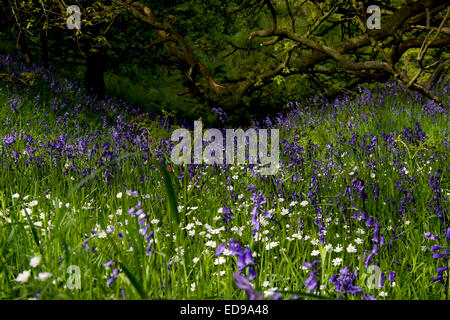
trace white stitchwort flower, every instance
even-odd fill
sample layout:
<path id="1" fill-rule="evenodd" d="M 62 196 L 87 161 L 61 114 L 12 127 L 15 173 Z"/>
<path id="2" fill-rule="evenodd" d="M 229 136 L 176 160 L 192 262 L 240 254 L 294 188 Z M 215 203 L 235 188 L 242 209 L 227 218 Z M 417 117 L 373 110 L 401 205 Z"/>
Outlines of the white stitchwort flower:
<path id="1" fill-rule="evenodd" d="M 278 246 L 279 244 L 279 243 L 275 241 L 276 242 L 270 242 L 266 244 L 265 249 L 268 250 L 269 250 Z"/>
<path id="2" fill-rule="evenodd" d="M 39 266 L 41 262 L 41 257 L 39 256 L 35 256 L 31 258 L 30 262 L 30 266 L 34 268 L 35 268 Z"/>
<path id="3" fill-rule="evenodd" d="M 117 193 L 116 197 L 117 199 L 121 199 L 123 194 L 121 193 L 123 192 L 118 192 L 120 193 Z"/>
<path id="4" fill-rule="evenodd" d="M 21 198 L 19 197 L 21 196 L 17 193 L 16 193 L 12 195 L 12 198 L 15 199 Z"/>
<path id="5" fill-rule="evenodd" d="M 311 256 L 318 256 L 320 253 L 320 251 L 318 250 L 314 250 L 311 252 Z"/>
<path id="6" fill-rule="evenodd" d="M 98 233 L 98 238 L 103 239 L 107 237 L 107 233 L 104 231 L 102 231 Z"/>
<path id="7" fill-rule="evenodd" d="M 47 272 L 41 272 L 43 273 L 39 273 L 37 278 L 38 278 L 39 281 L 44 281 L 51 277 L 52 275 L 51 273 Z"/>
<path id="8" fill-rule="evenodd" d="M 299 204 L 303 207 L 306 207 L 304 206 L 308 205 L 308 201 L 305 200 L 303 201 Z"/>
<path id="9" fill-rule="evenodd" d="M 348 253 L 356 253 L 357 251 L 356 247 L 354 246 L 352 245 L 354 244 L 349 244 L 346 250 L 347 250 Z"/>
<path id="10" fill-rule="evenodd" d="M 276 288 L 272 288 L 264 291 L 264 296 L 267 297 L 271 296 L 279 289 L 275 287 Z"/>
<path id="11" fill-rule="evenodd" d="M 216 248 L 217 245 L 216 242 L 211 240 L 211 241 L 206 242 L 206 243 L 205 245 L 212 248 Z"/>
<path id="12" fill-rule="evenodd" d="M 220 265 L 226 263 L 226 259 L 223 257 L 222 256 L 218 257 L 216 260 L 215 258 L 214 264 L 216 265 Z"/>
<path id="13" fill-rule="evenodd" d="M 336 258 L 332 260 L 333 266 L 339 266 L 341 265 L 343 260 L 341 259 L 343 258 Z"/>
<path id="14" fill-rule="evenodd" d="M 31 208 L 32 207 L 34 207 L 38 205 L 38 201 L 36 200 L 34 200 L 32 201 L 27 205 Z"/>
<path id="15" fill-rule="evenodd" d="M 31 271 L 29 270 L 27 270 L 21 273 L 17 276 L 16 281 L 22 283 L 26 283 L 28 280 L 31 274 Z"/>

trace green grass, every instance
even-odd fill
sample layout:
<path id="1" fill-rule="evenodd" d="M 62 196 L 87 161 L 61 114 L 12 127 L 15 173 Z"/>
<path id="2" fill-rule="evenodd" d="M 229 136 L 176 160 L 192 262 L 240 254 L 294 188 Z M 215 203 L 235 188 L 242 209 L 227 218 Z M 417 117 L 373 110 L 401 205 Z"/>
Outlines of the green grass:
<path id="1" fill-rule="evenodd" d="M 246 294 L 235 286 L 232 275 L 237 269 L 235 257 L 226 256 L 223 265 L 214 254 L 217 246 L 234 238 L 252 250 L 257 277 L 252 282 L 258 292 L 276 288 L 285 299 L 295 294 L 302 298 L 339 297 L 329 279 L 347 264 L 351 270 L 359 269 L 356 284 L 369 294 L 381 299 L 380 292 L 387 292 L 387 299 L 446 299 L 446 284 L 432 283 L 438 263 L 433 260 L 429 247 L 439 242 L 424 239 L 425 231 L 442 235 L 443 227 L 430 208 L 429 201 L 433 196 L 429 175 L 441 168 L 441 202 L 447 210 L 450 190 L 448 149 L 442 141 L 449 138 L 448 114 L 423 115 L 422 105 L 407 95 L 386 98 L 375 109 L 370 102 L 362 106 L 354 99 L 349 106 L 327 116 L 305 111 L 292 129 L 282 129 L 281 136 L 291 142 L 298 136 L 297 145 L 304 147 L 303 151 L 282 154 L 283 164 L 278 174 L 268 180 L 252 173 L 248 166 L 235 166 L 231 168 L 203 167 L 196 169 L 190 177 L 179 178 L 187 167 L 159 167 L 153 152 L 159 137 L 152 137 L 150 151 L 144 152 L 131 143 L 112 162 L 120 161 L 122 168 L 114 171 L 108 184 L 103 179 L 105 165 L 101 165 L 105 150 L 95 150 L 90 156 L 54 157 L 42 146 L 63 134 L 68 134 L 68 145 L 76 142 L 76 138 L 100 130 L 95 141 L 115 143 L 111 132 L 104 128 L 99 114 L 84 108 L 76 118 L 66 117 L 67 123 L 57 120 L 70 108 L 47 112 L 51 107 L 52 93 L 43 87 L 32 87 L 31 92 L 15 91 L 12 86 L 3 85 L 0 94 L 0 123 L 10 123 L 0 127 L 0 137 L 22 130 L 41 143 L 35 155 L 46 161 L 40 167 L 27 163 L 28 156 L 21 157 L 16 163 L 10 149 L 0 142 L 0 299 L 123 299 L 151 299 L 246 299 Z M 377 262 L 383 272 L 396 271 L 395 285 L 387 281 L 382 289 L 371 289 L 366 284 L 370 275 L 364 266 L 363 251 L 372 251 L 372 229 L 350 215 L 362 209 L 378 220 L 386 242 L 392 238 L 391 230 L 395 231 L 400 240 L 393 240 L 394 245 L 380 248 L 371 265 Z M 262 226 L 257 236 L 253 235 L 251 226 L 253 203 L 250 185 L 261 191 L 267 201 L 261 208 L 273 212 L 277 222 L 272 222 L 260 215 Z M 140 232 L 138 219 L 128 214 L 129 209 L 137 206 L 141 199 L 146 222 L 154 232 L 153 254 L 146 254 L 148 244 Z M 311 297 L 303 284 L 310 274 L 301 264 L 322 259 L 318 277 L 322 285 Z M 355 152 L 353 146 L 339 140 L 351 141 L 353 130 L 358 136 L 359 145 L 364 134 L 376 136 L 378 141 L 370 156 Z M 352 203 L 341 195 L 354 177 L 365 181 L 368 200 L 355 199 Z M 401 133 L 404 127 L 414 128 L 416 120 L 420 122 L 427 139 L 417 144 L 408 142 Z M 405 206 L 406 215 L 398 213 L 399 203 L 406 193 L 395 187 L 395 181 L 405 179 L 404 188 L 412 192 L 415 201 Z M 316 206 L 307 197 L 315 169 L 322 174 Z M 327 225 L 324 245 L 318 242 L 316 216 L 319 207 L 328 213 L 321 217 Z M 81 289 L 69 288 L 74 278 L 67 271 L 71 265 L 80 268 Z M 395 131 L 396 156 L 381 136 Z M 218 210 L 229 205 L 235 215 L 225 224 Z M 16 94 L 22 98 L 18 113 L 12 113 L 10 104 Z M 303 165 L 288 166 L 290 154 L 304 157 Z M 68 88 L 58 100 L 82 98 Z M 31 269 L 31 275 L 26 283 L 16 281 L 18 274 Z M 16 139 L 14 149 L 22 153 L 26 146 L 25 139 Z M 398 160 L 410 172 L 405 176 L 393 164 Z M 117 279 L 108 286 L 107 282 L 114 268 L 118 268 Z M 43 282 L 35 278 L 42 272 L 51 272 L 51 277 Z M 41 263 L 36 267 L 30 266 L 30 258 L 40 255 Z M 293 190 L 302 197 L 291 207 Z M 343 214 L 336 197 L 339 193 L 347 213 Z M 84 178 L 80 173 L 82 169 L 97 169 Z M 373 184 L 379 188 L 379 199 L 374 199 Z M 358 249 L 356 253 L 346 252 L 350 243 Z M 341 252 L 325 249 L 330 246 L 344 248 Z M 377 170 L 370 169 L 366 164 L 376 161 Z M 341 266 L 334 266 L 332 260 L 342 258 Z M 138 191 L 138 196 L 127 195 L 125 190 Z M 113 259 L 115 263 L 107 269 L 102 265 Z M 301 174 L 301 180 L 292 181 L 293 174 Z M 110 127 L 118 113 L 111 112 Z M 133 118 L 122 110 L 121 114 L 129 121 Z M 344 125 L 350 121 L 354 126 L 351 131 Z M 303 231 L 298 234 L 299 220 L 303 223 Z M 344 298 L 361 299 L 362 295 L 358 294 Z M 76 165 L 77 170 L 66 169 L 66 165 Z M 239 198 L 232 199 L 229 186 Z M 35 92 L 41 92 L 41 99 L 35 100 Z M 307 206 L 300 205 L 301 200 L 308 200 Z M 333 143 L 333 154 L 326 146 Z M 328 167 L 329 160 L 335 163 L 335 167 Z M 311 256 L 314 250 L 319 250 L 318 256 Z M 448 239 L 440 242 L 448 247 Z M 385 199 L 396 200 L 394 205 Z"/>

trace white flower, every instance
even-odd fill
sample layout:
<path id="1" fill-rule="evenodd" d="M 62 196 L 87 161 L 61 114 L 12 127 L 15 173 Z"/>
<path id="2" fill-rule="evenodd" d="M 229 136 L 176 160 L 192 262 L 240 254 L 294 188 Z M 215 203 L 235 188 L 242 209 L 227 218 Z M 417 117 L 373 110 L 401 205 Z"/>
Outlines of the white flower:
<path id="1" fill-rule="evenodd" d="M 52 275 L 51 273 L 47 272 L 41 272 L 43 273 L 39 273 L 38 276 L 38 280 L 40 281 L 44 281 L 51 277 Z"/>
<path id="2" fill-rule="evenodd" d="M 226 248 L 223 252 L 223 255 L 228 256 L 232 256 L 233 254 L 233 252 L 231 250 L 227 249 Z"/>
<path id="3" fill-rule="evenodd" d="M 123 194 L 121 193 L 123 192 L 118 192 L 120 193 L 117 193 L 116 197 L 117 199 L 121 199 Z"/>
<path id="4" fill-rule="evenodd" d="M 334 252 L 338 253 L 342 251 L 343 249 L 341 245 L 339 244 L 334 248 Z"/>
<path id="5" fill-rule="evenodd" d="M 29 270 L 27 270 L 23 272 L 18 275 L 16 279 L 17 282 L 23 283 L 27 282 L 31 274 L 31 271 Z"/>
<path id="6" fill-rule="evenodd" d="M 302 235 L 299 233 L 294 233 L 293 235 L 292 233 L 292 238 L 297 238 L 295 239 L 301 240 L 302 239 Z"/>
<path id="7" fill-rule="evenodd" d="M 34 207 L 38 205 L 38 201 L 36 200 L 31 201 L 28 205 L 30 207 Z"/>
<path id="8" fill-rule="evenodd" d="M 341 265 L 343 260 L 341 259 L 343 258 L 336 258 L 332 260 L 333 266 L 339 266 Z"/>
<path id="9" fill-rule="evenodd" d="M 195 291 L 196 285 L 197 284 L 193 283 L 191 285 L 191 290 L 190 288 L 191 292 Z"/>
<path id="10" fill-rule="evenodd" d="M 276 288 L 272 288 L 264 291 L 264 296 L 267 297 L 271 296 L 279 289 L 275 287 Z"/>
<path id="11" fill-rule="evenodd" d="M 19 197 L 21 196 L 17 193 L 16 193 L 12 195 L 12 198 L 15 199 L 21 198 Z"/>
<path id="12" fill-rule="evenodd" d="M 308 201 L 305 200 L 303 201 L 299 204 L 303 207 L 306 207 L 304 206 L 308 205 Z"/>
<path id="13" fill-rule="evenodd" d="M 185 228 L 186 230 L 190 230 L 195 227 L 195 224 L 194 223 L 191 223 L 187 224 Z"/>
<path id="14" fill-rule="evenodd" d="M 220 265 L 226 263 L 226 259 L 222 256 L 218 257 L 216 260 L 215 258 L 214 264 L 216 265 Z"/>
<path id="15" fill-rule="evenodd" d="M 152 224 L 158 224 L 159 222 L 159 220 L 158 219 L 154 219 L 149 222 Z"/>
<path id="16" fill-rule="evenodd" d="M 193 257 L 193 262 L 196 263 L 200 260 L 199 258 L 195 257 L 194 259 Z"/>
<path id="17" fill-rule="evenodd" d="M 356 247 L 354 246 L 352 245 L 354 244 L 349 244 L 346 250 L 347 250 L 348 253 L 356 253 L 357 251 Z"/>
<path id="18" fill-rule="evenodd" d="M 264 287 L 268 287 L 270 283 L 268 282 L 270 281 L 264 281 L 262 286 Z"/>
<path id="19" fill-rule="evenodd" d="M 217 245 L 216 242 L 211 240 L 211 241 L 206 242 L 206 246 L 213 248 L 216 248 Z"/>
<path id="20" fill-rule="evenodd" d="M 25 208 L 20 211 L 22 216 L 25 217 L 26 217 L 27 213 L 29 216 L 32 212 L 32 210 L 28 208 Z"/>
<path id="21" fill-rule="evenodd" d="M 39 256 L 35 256 L 31 258 L 30 262 L 30 266 L 34 268 L 35 268 L 39 266 L 41 262 L 41 257 Z"/>
<path id="22" fill-rule="evenodd" d="M 320 253 L 320 251 L 318 250 L 314 250 L 311 252 L 311 256 L 318 256 Z"/>
<path id="23" fill-rule="evenodd" d="M 103 239 L 107 237 L 107 233 L 104 231 L 102 231 L 98 233 L 98 238 Z"/>
<path id="24" fill-rule="evenodd" d="M 387 297 L 388 294 L 386 292 L 382 291 L 378 294 L 382 297 Z"/>
<path id="25" fill-rule="evenodd" d="M 356 238 L 355 241 L 356 244 L 362 244 L 363 242 L 360 238 Z"/>
<path id="26" fill-rule="evenodd" d="M 278 246 L 280 244 L 277 242 L 269 242 L 271 243 L 267 243 L 265 247 L 266 250 L 269 250 Z"/>

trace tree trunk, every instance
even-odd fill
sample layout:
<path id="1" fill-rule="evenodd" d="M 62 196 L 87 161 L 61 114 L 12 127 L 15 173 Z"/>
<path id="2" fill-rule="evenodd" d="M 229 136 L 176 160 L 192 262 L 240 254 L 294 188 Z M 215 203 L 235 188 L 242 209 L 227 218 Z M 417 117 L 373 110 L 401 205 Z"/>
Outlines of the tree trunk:
<path id="1" fill-rule="evenodd" d="M 105 84 L 104 79 L 105 63 L 106 55 L 98 52 L 96 53 L 88 53 L 86 61 L 86 69 L 87 67 L 85 78 L 85 83 L 87 91 L 94 94 L 101 95 L 105 95 Z"/>

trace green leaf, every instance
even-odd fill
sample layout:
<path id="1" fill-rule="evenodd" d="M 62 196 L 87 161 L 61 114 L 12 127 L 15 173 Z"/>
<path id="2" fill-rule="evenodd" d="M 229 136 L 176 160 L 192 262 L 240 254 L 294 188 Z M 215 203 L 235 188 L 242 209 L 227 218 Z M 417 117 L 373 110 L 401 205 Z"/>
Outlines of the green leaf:
<path id="1" fill-rule="evenodd" d="M 119 262 L 120 265 L 123 271 L 128 278 L 135 289 L 142 299 L 147 299 L 147 296 L 143 288 L 137 280 L 129 270 L 125 266 L 123 263 Z"/>

